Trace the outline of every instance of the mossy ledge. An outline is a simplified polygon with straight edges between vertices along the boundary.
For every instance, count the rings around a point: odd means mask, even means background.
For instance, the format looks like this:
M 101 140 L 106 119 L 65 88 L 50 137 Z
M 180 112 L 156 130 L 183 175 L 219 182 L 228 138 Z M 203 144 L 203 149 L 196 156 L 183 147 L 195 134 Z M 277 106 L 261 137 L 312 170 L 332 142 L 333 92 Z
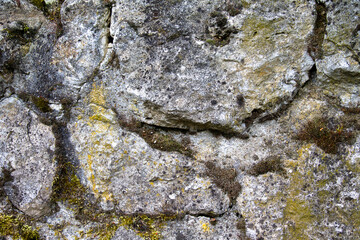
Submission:
M 170 135 L 162 133 L 155 127 L 141 122 L 134 119 L 128 120 L 125 117 L 117 115 L 119 116 L 118 121 L 120 125 L 127 130 L 136 133 L 141 137 L 153 148 L 164 151 L 173 152 L 178 152 L 186 156 L 190 157 L 194 157 L 194 151 L 190 148 L 189 143 L 190 145 L 189 139 L 184 138 L 181 142 L 177 141 Z

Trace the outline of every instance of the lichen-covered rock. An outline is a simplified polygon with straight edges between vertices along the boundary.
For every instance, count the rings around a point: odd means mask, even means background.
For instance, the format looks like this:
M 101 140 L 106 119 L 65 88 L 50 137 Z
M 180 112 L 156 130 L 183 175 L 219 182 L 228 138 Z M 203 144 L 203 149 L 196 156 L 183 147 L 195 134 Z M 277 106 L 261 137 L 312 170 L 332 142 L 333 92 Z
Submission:
M 214 218 L 206 217 L 186 216 L 183 220 L 174 222 L 169 222 L 162 232 L 164 239 L 175 240 L 181 239 L 186 240 L 195 239 L 193 240 L 208 239 L 212 239 L 216 240 L 225 239 L 242 239 L 244 236 L 242 232 L 242 228 L 241 217 L 237 216 L 234 214 L 227 214 L 222 217 L 216 219 Z
M 103 87 L 94 85 L 86 101 L 88 106 L 81 105 L 73 111 L 74 118 L 68 126 L 70 131 L 71 141 L 75 149 L 76 155 L 79 161 L 82 182 L 103 202 L 104 209 L 115 210 L 128 214 L 135 213 L 150 214 L 154 215 L 162 212 L 204 214 L 208 213 L 221 214 L 229 207 L 229 200 L 221 190 L 212 184 L 210 179 L 205 174 L 204 165 L 192 158 L 173 152 L 166 152 L 152 148 L 140 135 L 142 130 L 138 133 L 130 132 L 120 126 L 118 117 L 114 111 L 104 108 L 105 98 Z M 150 134 L 152 143 L 163 140 L 167 135 L 157 133 L 153 130 Z M 166 141 L 175 141 L 167 138 Z
M 231 3 L 222 1 L 169 1 L 151 2 L 117 1 L 112 9 L 110 32 L 113 41 L 108 52 L 109 66 L 104 68 L 101 74 L 109 92 L 109 105 L 128 116 L 132 116 L 144 122 L 161 126 L 189 129 L 217 129 L 225 131 L 242 131 L 249 122 L 244 120 L 250 117 L 255 118 L 275 112 L 290 101 L 302 85 L 309 79 L 308 74 L 313 65 L 313 61 L 307 52 L 307 38 L 312 33 L 314 18 L 312 14 L 314 6 L 306 1 L 301 1 L 291 4 L 281 1 L 264 1 L 260 3 L 242 2 L 237 5 L 239 13 L 235 15 L 230 14 L 228 8 Z
M 47 213 L 49 209 L 49 203 L 52 190 L 52 183 L 55 176 L 56 164 L 54 160 L 55 143 L 55 139 L 50 127 L 45 125 L 40 122 L 38 117 L 30 110 L 21 101 L 14 97 L 10 97 L 2 100 L 0 103 L 0 144 L 1 149 L 0 154 L 0 161 L 1 167 L 11 173 L 4 185 L 4 190 L 9 199 L 16 208 L 30 216 L 37 217 Z
M 332 1 L 248 0 L 65 0 L 5 0 L 0 2 L 0 164 L 0 221 L 0 235 L 14 239 L 19 236 L 8 230 L 26 226 L 13 220 L 25 218 L 24 223 L 37 229 L 43 239 L 332 239 L 360 239 L 359 206 L 359 133 L 360 129 L 359 66 L 359 3 L 355 0 Z M 21 213 L 40 218 L 32 220 Z M 50 198 L 52 203 L 52 211 L 48 211 Z

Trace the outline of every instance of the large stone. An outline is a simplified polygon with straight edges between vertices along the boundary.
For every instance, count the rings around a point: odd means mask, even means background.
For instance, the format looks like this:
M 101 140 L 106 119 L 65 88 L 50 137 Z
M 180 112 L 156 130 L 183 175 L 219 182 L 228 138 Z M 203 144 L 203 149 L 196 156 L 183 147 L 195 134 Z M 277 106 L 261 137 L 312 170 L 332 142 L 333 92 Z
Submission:
M 160 126 L 197 130 L 206 129 L 216 129 L 229 132 L 234 131 L 242 131 L 252 122 L 247 118 L 254 119 L 276 112 L 291 101 L 298 90 L 309 78 L 308 73 L 314 63 L 307 51 L 309 37 L 313 30 L 314 16 L 314 5 L 306 1 L 299 1 L 291 4 L 283 1 L 263 1 L 256 3 L 243 1 L 234 6 L 239 12 L 236 16 L 228 9 L 230 2 L 216 1 L 160 1 L 156 2 L 138 1 L 117 1 L 112 9 L 110 32 L 113 42 L 108 45 L 109 49 L 100 75 L 108 94 L 108 103 L 119 112 L 127 116 L 131 116 L 143 122 Z
M 75 0 L 63 2 L 61 9 L 61 20 L 63 27 L 63 35 L 57 40 L 52 57 L 51 62 L 56 67 L 59 74 L 64 77 L 63 84 L 77 92 L 82 85 L 94 75 L 107 51 L 107 46 L 109 30 L 107 27 L 109 20 L 109 8 L 104 5 L 104 2 L 95 0 L 93 1 L 80 1 Z
M 360 28 L 359 21 L 360 17 L 359 10 L 359 2 L 355 0 L 347 0 L 340 3 L 330 2 L 326 2 L 327 16 L 327 24 L 323 47 L 323 58 L 316 61 L 318 72 L 318 77 L 321 86 L 324 90 L 325 94 L 335 99 L 337 103 L 350 110 L 360 108 L 360 90 L 359 86 L 360 78 L 360 59 L 359 55 L 360 47 Z M 353 9 L 353 11 L 348 11 L 348 9 Z
M 0 154 L 0 163 L 2 168 L 11 172 L 11 177 L 4 185 L 5 192 L 14 206 L 29 216 L 36 217 L 43 215 L 49 210 L 49 203 L 52 190 L 52 184 L 55 176 L 56 166 L 54 159 L 55 143 L 55 139 L 50 127 L 41 123 L 35 113 L 27 108 L 26 105 L 13 96 L 2 100 L 0 103 L 0 145 L 1 149 Z
M 74 117 L 68 125 L 71 136 L 70 140 L 74 147 L 79 163 L 82 183 L 89 188 L 92 193 L 103 202 L 103 209 L 113 209 L 128 214 L 135 213 L 150 214 L 154 215 L 162 212 L 204 214 L 208 213 L 219 214 L 223 213 L 229 205 L 229 200 L 225 193 L 211 183 L 209 177 L 205 175 L 206 170 L 203 163 L 193 158 L 174 152 L 168 152 L 154 149 L 142 138 L 136 133 L 123 129 L 119 124 L 118 116 L 111 109 L 107 109 L 102 106 L 105 102 L 103 87 L 94 85 L 89 97 L 86 101 L 88 106 L 81 105 L 73 110 Z M 153 141 L 165 141 L 161 139 L 164 135 L 158 135 L 159 139 L 154 138 Z M 157 136 L 154 129 L 154 136 Z

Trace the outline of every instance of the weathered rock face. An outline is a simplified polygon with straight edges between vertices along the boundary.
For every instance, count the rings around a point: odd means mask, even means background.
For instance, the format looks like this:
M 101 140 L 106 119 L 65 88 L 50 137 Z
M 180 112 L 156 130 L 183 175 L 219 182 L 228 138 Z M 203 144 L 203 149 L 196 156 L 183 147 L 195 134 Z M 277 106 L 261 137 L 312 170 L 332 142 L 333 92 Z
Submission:
M 323 46 L 323 58 L 318 60 L 317 63 L 319 79 L 326 95 L 332 98 L 340 104 L 343 108 L 353 109 L 358 107 L 360 103 L 360 94 L 358 84 L 360 80 L 359 71 L 359 53 L 360 47 L 359 32 L 360 28 L 359 21 L 359 3 L 356 1 L 347 1 L 340 4 L 329 2 L 325 4 L 326 9 L 330 10 L 327 15 L 327 26 Z M 346 9 L 350 8 L 355 10 L 350 13 L 346 13 Z M 347 19 L 354 19 L 354 21 L 350 21 Z
M 108 88 L 109 104 L 120 112 L 150 124 L 161 126 L 189 129 L 216 129 L 226 131 L 243 131 L 245 126 L 244 119 L 256 115 L 265 116 L 276 111 L 291 100 L 301 86 L 309 79 L 308 73 L 313 65 L 313 61 L 307 52 L 307 40 L 312 31 L 315 17 L 312 13 L 314 6 L 306 2 L 291 4 L 281 1 L 265 1 L 254 4 L 236 2 L 233 6 L 230 2 L 218 1 L 164 1 L 150 2 L 118 1 L 113 7 L 110 25 L 111 47 L 108 53 L 109 59 L 113 67 L 104 69 L 101 74 Z
M 0 181 L 0 219 L 6 227 L 0 227 L 0 235 L 18 237 L 38 235 L 41 239 L 306 239 L 360 239 L 359 206 L 360 120 L 360 65 L 359 56 L 360 6 L 357 0 L 335 1 L 195 0 L 110 0 L 25 1 L 1 1 L 0 6 L 0 162 L 2 169 Z M 24 230 L 14 231 L 24 225 L 31 233 Z M 31 221 L 26 216 L 43 218 Z M 15 219 L 24 219 L 25 223 L 17 223 Z
M 55 143 L 55 139 L 50 127 L 40 123 L 39 119 L 34 112 L 30 110 L 20 101 L 13 97 L 1 100 L 0 105 L 0 124 L 1 128 L 0 141 L 1 145 L 0 159 L 0 163 L 3 170 L 2 177 L 4 177 L 4 171 L 10 175 L 4 183 L 4 190 L 9 199 L 15 207 L 28 215 L 35 217 L 46 214 L 49 209 L 49 205 L 52 183 L 55 176 L 56 164 L 54 160 Z

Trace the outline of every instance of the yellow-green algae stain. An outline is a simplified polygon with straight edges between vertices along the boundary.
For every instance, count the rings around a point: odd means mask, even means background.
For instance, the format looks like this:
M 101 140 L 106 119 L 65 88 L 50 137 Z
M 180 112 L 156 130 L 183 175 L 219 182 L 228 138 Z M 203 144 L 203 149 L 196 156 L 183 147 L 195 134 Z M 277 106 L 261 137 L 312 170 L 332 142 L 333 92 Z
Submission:
M 84 120 L 91 130 L 91 134 L 87 137 L 89 142 L 85 151 L 80 154 L 80 157 L 84 159 L 86 163 L 82 165 L 87 171 L 87 178 L 96 197 L 100 197 L 105 200 L 112 200 L 112 194 L 108 190 L 108 182 L 101 181 L 101 179 L 94 177 L 97 176 L 102 175 L 102 167 L 98 168 L 96 174 L 94 168 L 100 165 L 102 166 L 106 164 L 101 162 L 100 156 L 104 155 L 108 156 L 115 151 L 110 140 L 116 137 L 113 124 L 116 118 L 116 114 L 111 110 L 106 108 L 106 93 L 103 85 L 97 85 L 95 82 L 92 89 L 87 98 L 88 105 L 90 109 L 90 116 L 79 116 L 79 119 Z
M 320 236 L 324 233 L 335 233 L 334 227 L 330 230 L 328 226 L 320 224 L 326 220 L 330 222 L 336 222 L 340 224 L 344 224 L 348 229 L 354 229 L 351 233 L 354 238 L 360 237 L 360 231 L 358 230 L 360 226 L 360 212 L 359 206 L 352 208 L 348 206 L 344 206 L 340 207 L 336 202 L 338 201 L 337 192 L 329 191 L 327 186 L 336 185 L 337 178 L 335 173 L 346 174 L 350 171 L 348 162 L 337 164 L 335 171 L 326 163 L 328 155 L 313 145 L 309 144 L 304 146 L 298 151 L 300 157 L 295 161 L 285 161 L 286 168 L 291 169 L 289 187 L 279 196 L 286 199 L 286 205 L 283 211 L 283 218 L 281 221 L 284 226 L 284 231 L 283 235 L 284 239 L 312 239 Z M 305 198 L 310 192 L 314 195 L 308 199 Z M 313 163 L 318 160 L 318 164 Z M 358 199 L 353 199 L 353 201 L 358 201 Z M 316 214 L 313 209 L 317 209 Z M 353 171 L 354 170 L 353 165 L 351 165 Z
M 290 183 L 287 191 L 286 204 L 285 208 L 283 212 L 283 223 L 287 225 L 287 228 L 284 227 L 284 238 L 287 239 L 312 239 L 308 234 L 308 227 L 314 223 L 315 217 L 311 210 L 310 203 L 305 199 L 301 189 L 306 183 L 307 179 L 311 178 L 311 173 L 306 171 L 306 165 L 305 161 L 309 158 L 309 149 L 312 145 L 307 145 L 299 150 L 299 158 L 295 161 L 290 161 L 286 162 L 287 166 L 291 169 Z

